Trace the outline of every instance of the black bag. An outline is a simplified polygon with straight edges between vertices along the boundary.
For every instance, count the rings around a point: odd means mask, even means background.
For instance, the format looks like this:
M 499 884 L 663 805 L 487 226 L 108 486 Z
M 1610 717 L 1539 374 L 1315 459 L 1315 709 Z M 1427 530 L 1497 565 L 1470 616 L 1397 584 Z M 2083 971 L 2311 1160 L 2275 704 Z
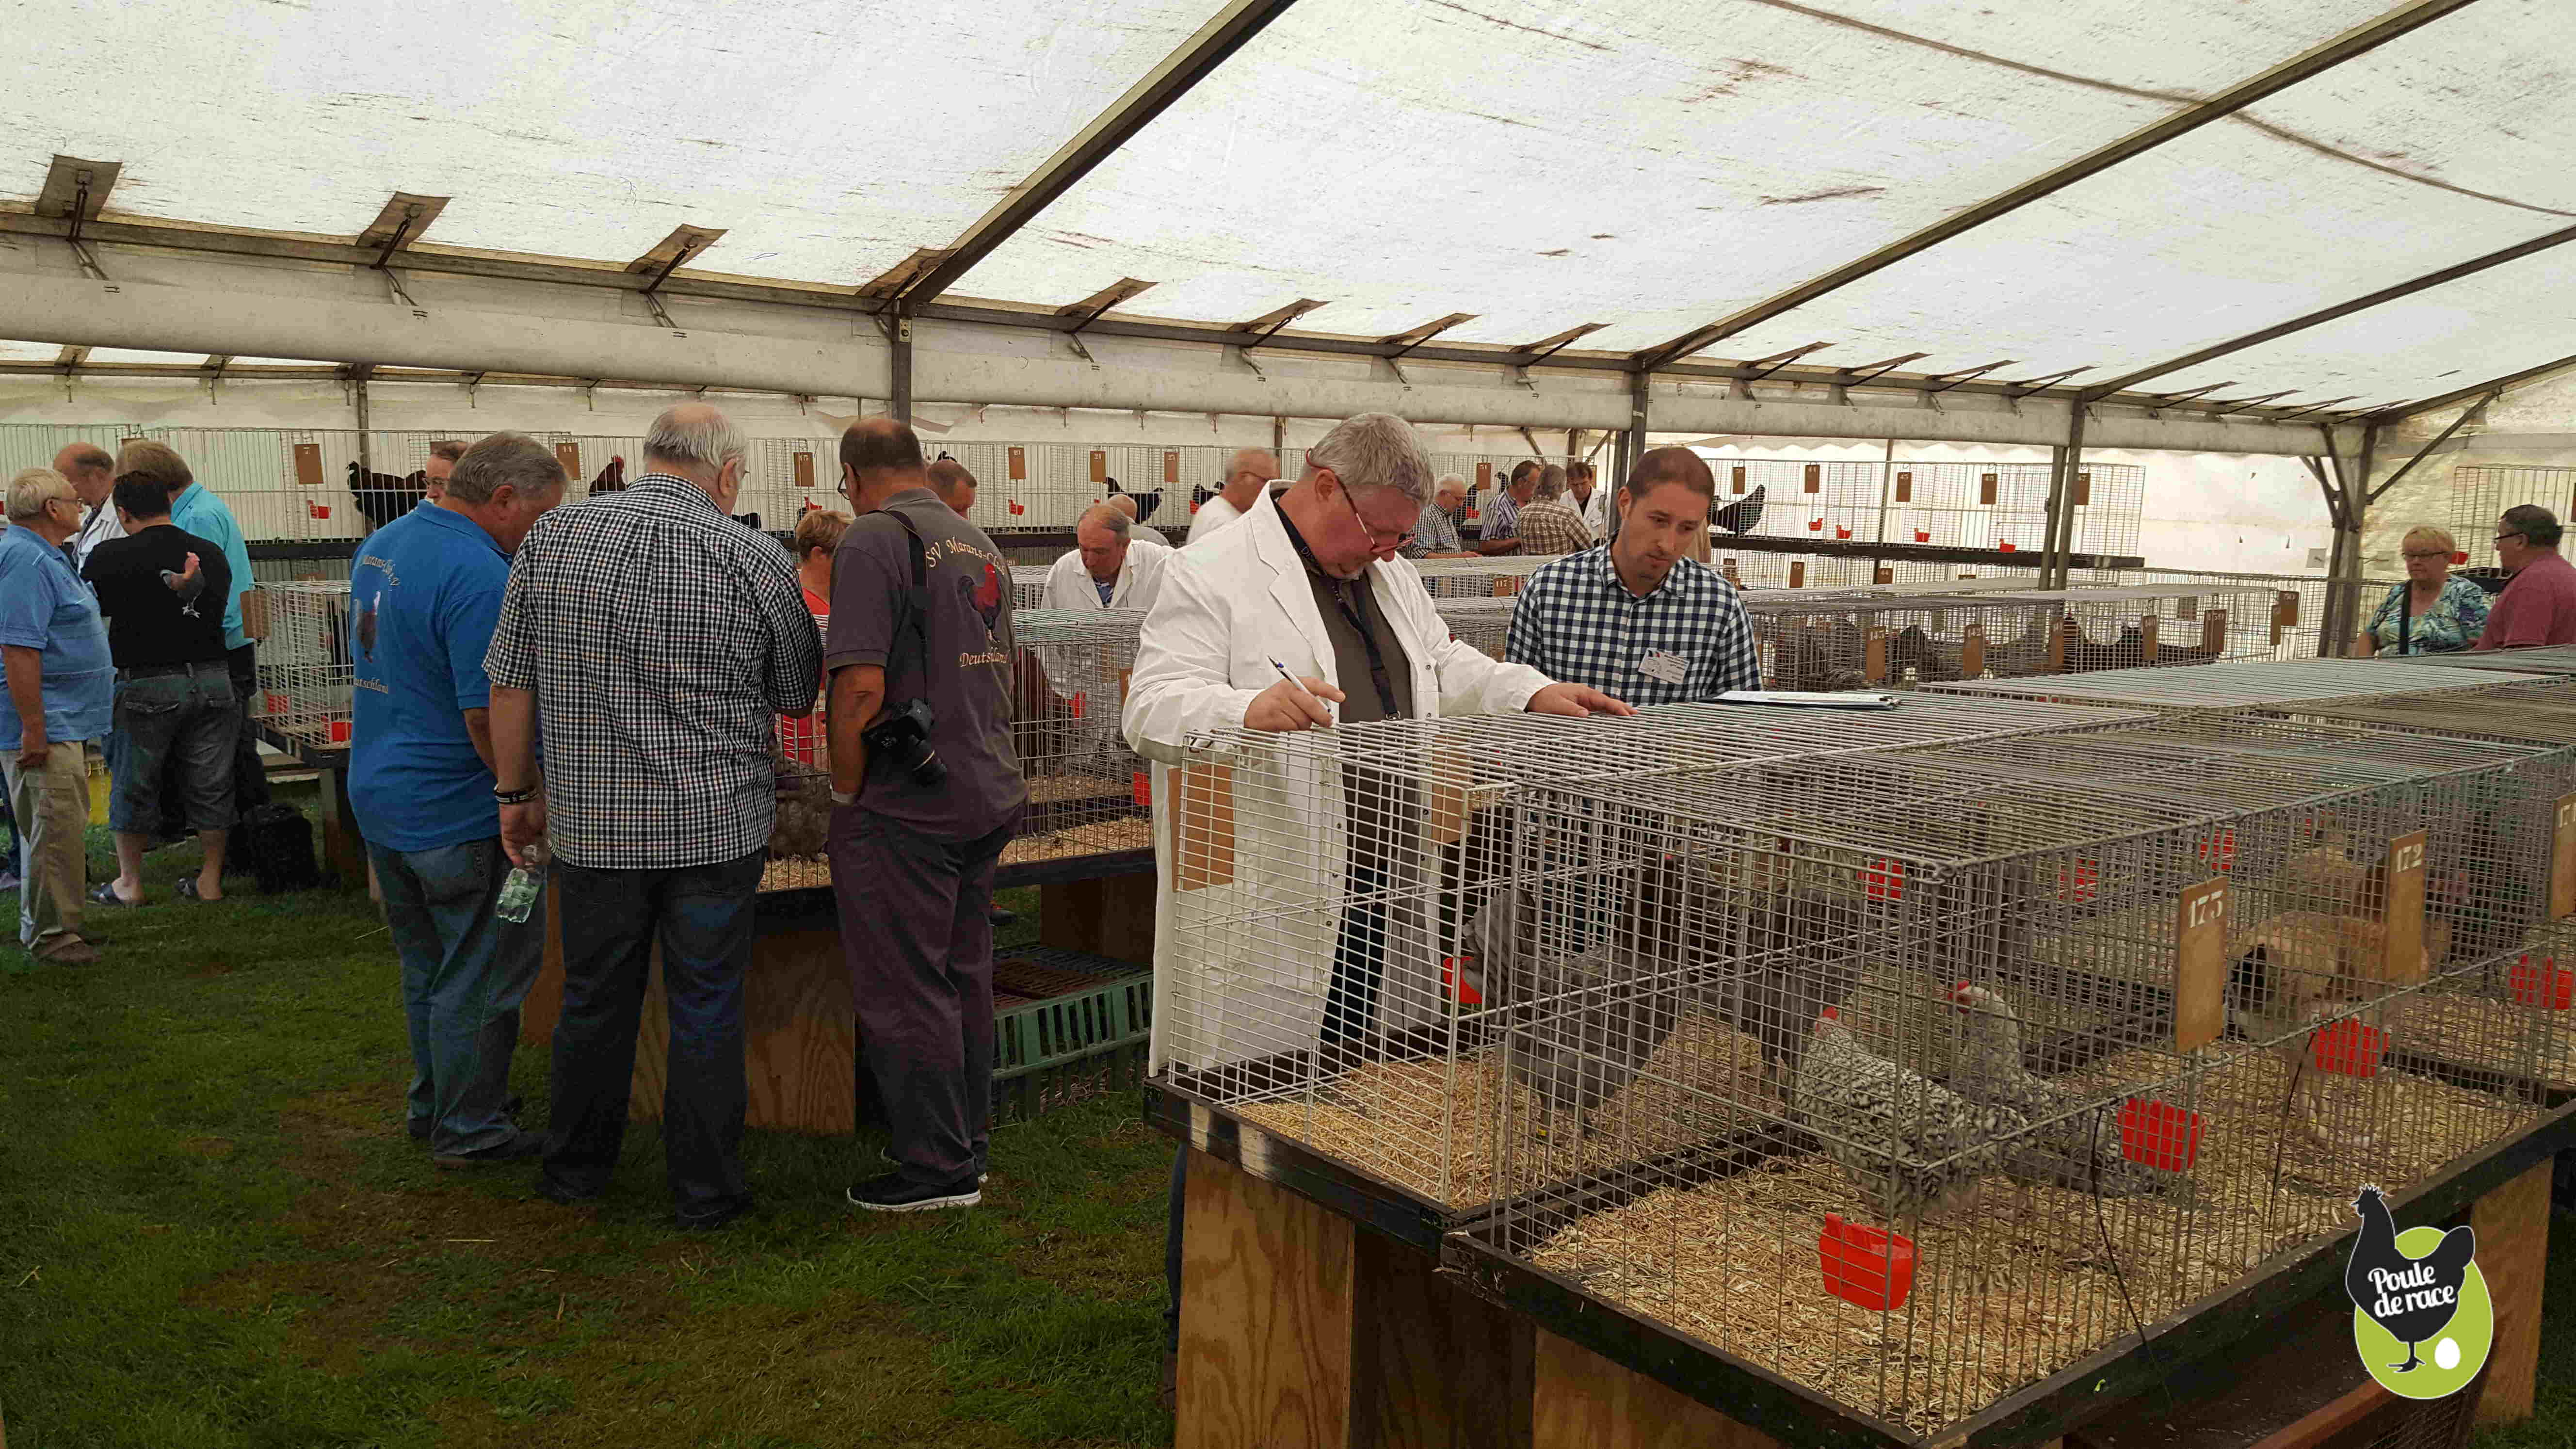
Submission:
M 267 894 L 313 889 L 322 884 L 311 822 L 296 807 L 272 802 L 250 810 L 236 830 L 234 848 L 253 872 L 259 892 Z

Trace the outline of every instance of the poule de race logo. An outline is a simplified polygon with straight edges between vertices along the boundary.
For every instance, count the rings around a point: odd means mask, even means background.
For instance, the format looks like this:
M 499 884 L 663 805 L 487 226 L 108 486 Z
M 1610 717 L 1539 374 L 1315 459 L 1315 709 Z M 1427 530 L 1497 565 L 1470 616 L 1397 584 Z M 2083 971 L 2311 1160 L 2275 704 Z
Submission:
M 2467 1386 L 2483 1366 L 2493 1339 L 2492 1307 L 2484 1280 L 2474 1262 L 2476 1240 L 2473 1228 L 2414 1227 L 2400 1232 L 2378 1187 L 2362 1186 L 2353 1205 L 2362 1222 L 2345 1272 L 2345 1287 L 2355 1306 L 2355 1346 L 2372 1377 L 2391 1392 L 2412 1399 L 2441 1399 Z

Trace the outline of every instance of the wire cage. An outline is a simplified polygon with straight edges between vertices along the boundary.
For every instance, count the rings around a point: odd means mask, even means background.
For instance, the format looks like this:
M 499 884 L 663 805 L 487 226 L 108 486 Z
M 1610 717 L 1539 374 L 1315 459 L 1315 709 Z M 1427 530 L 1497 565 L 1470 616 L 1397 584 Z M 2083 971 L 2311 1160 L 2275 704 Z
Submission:
M 2446 487 L 2451 500 L 2451 531 L 2463 555 L 2457 562 L 2468 566 L 2491 567 L 2498 563 L 2493 541 L 2494 526 L 2505 509 L 2519 504 L 2536 503 L 2565 519 L 2576 500 L 2576 468 L 2539 465 L 2465 465 L 2452 468 Z
M 1225 728 L 1194 741 L 1193 762 L 1165 775 L 1175 822 L 1160 1053 L 1177 1083 L 1211 1103 L 1241 1111 L 1276 1133 L 1320 1147 L 1429 1202 L 1462 1209 L 1492 1197 L 1487 1100 L 1451 1090 L 1475 985 L 1457 978 L 1466 883 L 1491 873 L 1509 798 L 1532 783 L 1590 776 L 1635 780 L 1732 761 L 1847 755 L 1986 736 L 2084 728 L 2139 716 L 2059 707 L 1966 709 L 1919 695 L 1898 709 L 1856 712 L 1739 705 L 1660 706 L 1626 719 L 1560 720 L 1521 716 L 1389 721 L 1289 736 Z
M 345 580 L 295 580 L 262 583 L 269 630 L 257 653 L 261 692 L 256 714 L 280 742 L 304 749 L 347 749 L 351 738 L 353 668 L 347 631 L 350 584 Z
M 2489 673 L 2374 659 L 2310 658 L 2293 660 L 2227 661 L 2200 667 L 2163 666 L 2115 669 L 2068 677 L 1950 681 L 1925 686 L 1936 692 L 2145 707 L 2163 710 L 2215 709 L 2483 688 L 2499 682 L 2537 682 L 2545 676 Z
M 1831 760 L 1742 765 L 1659 777 L 1649 792 L 1597 780 L 1521 790 L 1495 876 L 1461 900 L 1482 1003 L 1449 1067 L 1457 1098 L 1489 1097 L 1495 1203 L 1466 1231 L 1579 1292 L 1750 1361 L 1923 1440 L 2248 1276 L 2279 1250 L 2346 1227 L 2361 1183 L 2397 1190 L 2540 1120 L 2528 1019 L 2485 1018 L 2474 1071 L 2427 1050 L 2430 999 L 2487 999 L 2483 977 L 2427 973 L 2406 932 L 2422 918 L 2396 870 L 2384 874 L 2374 922 L 2365 888 L 2315 864 L 2325 844 L 2415 822 L 2429 806 L 2423 780 L 2330 759 L 2306 769 L 2168 738 L 2141 747 L 2166 767 L 2152 782 L 2084 759 L 2126 728 L 2028 742 L 2009 738 Z
M 1003 866 L 1150 851 L 1149 782 L 1144 763 L 1125 744 L 1119 720 L 1143 616 L 1139 611 L 1014 610 L 1014 749 L 1031 795 L 1018 835 L 1003 852 Z M 769 844 L 762 890 L 807 889 L 831 884 L 827 848 L 831 761 L 823 712 L 819 704 L 808 716 L 780 716 L 775 767 L 779 807 Z

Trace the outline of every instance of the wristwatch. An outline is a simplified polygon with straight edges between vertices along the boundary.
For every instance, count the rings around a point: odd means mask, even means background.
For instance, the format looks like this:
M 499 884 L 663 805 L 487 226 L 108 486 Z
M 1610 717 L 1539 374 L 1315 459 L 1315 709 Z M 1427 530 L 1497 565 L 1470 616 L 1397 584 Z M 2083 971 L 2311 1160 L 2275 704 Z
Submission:
M 515 805 L 528 803 L 534 800 L 542 789 L 542 781 L 520 789 L 508 791 L 497 786 L 492 794 L 499 805 Z

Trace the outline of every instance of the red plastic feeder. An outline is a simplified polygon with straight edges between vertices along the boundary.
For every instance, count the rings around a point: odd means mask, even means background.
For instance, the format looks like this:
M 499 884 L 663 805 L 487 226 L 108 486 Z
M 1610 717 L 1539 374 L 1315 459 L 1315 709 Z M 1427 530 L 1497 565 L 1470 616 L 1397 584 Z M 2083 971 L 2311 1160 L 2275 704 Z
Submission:
M 1462 985 L 1459 980 L 1457 968 L 1459 958 L 1455 956 L 1443 956 L 1441 969 L 1443 987 L 1448 996 L 1462 1005 L 1477 1007 L 1485 1003 L 1481 991 L 1471 983 Z
M 2059 873 L 2059 899 L 2079 903 L 2092 901 L 2098 896 L 2098 867 L 2091 861 L 2078 861 L 2070 870 L 2062 866 Z
M 351 740 L 352 721 L 342 720 L 332 720 L 329 724 L 329 738 L 333 744 L 346 744 Z
M 1087 692 L 1076 692 L 1068 701 L 1068 707 L 1071 718 L 1080 719 L 1084 717 L 1087 704 Z
M 2353 1019 L 2345 1019 L 2313 1033 L 2310 1039 L 2311 1060 L 2319 1071 L 2364 1078 L 2375 1076 L 2387 1049 L 2387 1035 L 2385 1031 Z
M 1850 527 L 1837 526 L 1834 531 L 1838 539 L 1847 540 L 1853 537 L 1853 531 Z
M 1015 500 L 1010 500 L 1007 504 L 1008 513 L 1015 516 L 1024 514 L 1026 510 L 1023 504 Z
M 2201 1115 L 2157 1100 L 2133 1097 L 2124 1102 L 2119 1121 L 2122 1153 L 2127 1158 L 2160 1171 L 2178 1172 L 2188 1169 L 2195 1160 L 2201 1132 Z
M 2009 553 L 2017 551 L 2017 545 L 2009 541 L 1999 541 L 1998 546 L 2000 551 Z
M 288 710 L 288 701 L 286 695 L 274 690 L 264 691 L 264 715 L 273 716 L 286 714 Z
M 1143 808 L 1150 808 L 1152 800 L 1150 771 L 1138 770 L 1132 774 L 1131 797 L 1136 805 Z
M 2469 555 L 2467 551 L 2455 551 L 2452 557 L 2452 564 L 2457 565 L 2463 565 L 2469 562 Z
M 1916 543 L 1928 544 L 1933 540 L 1930 531 L 1918 529 L 1913 532 Z
M 1837 1297 L 1872 1312 L 1902 1308 L 1910 1294 L 1916 1262 L 1916 1246 L 1907 1236 L 1846 1222 L 1837 1215 L 1828 1215 L 1818 1243 L 1823 1285 Z
M 1901 862 L 1882 857 L 1858 873 L 1869 899 L 1881 901 L 1901 900 L 1904 895 L 1905 870 Z
M 2231 828 L 2220 831 L 2216 836 L 2205 839 L 2199 844 L 2198 853 L 2202 862 L 2223 873 L 2231 869 L 2237 853 L 2237 844 L 2234 832 Z
M 1810 521 L 1808 525 L 1810 531 L 1821 531 L 1824 526 L 1824 521 L 1821 517 Z
M 2537 966 L 2526 953 L 2509 971 L 2510 983 L 2515 999 L 2525 1005 L 2545 1010 L 2562 1011 L 2576 1007 L 2576 969 L 2558 967 L 2553 957 L 2544 958 Z
M 328 520 L 331 516 L 331 506 L 323 504 L 308 502 L 308 513 L 311 518 L 318 520 Z

